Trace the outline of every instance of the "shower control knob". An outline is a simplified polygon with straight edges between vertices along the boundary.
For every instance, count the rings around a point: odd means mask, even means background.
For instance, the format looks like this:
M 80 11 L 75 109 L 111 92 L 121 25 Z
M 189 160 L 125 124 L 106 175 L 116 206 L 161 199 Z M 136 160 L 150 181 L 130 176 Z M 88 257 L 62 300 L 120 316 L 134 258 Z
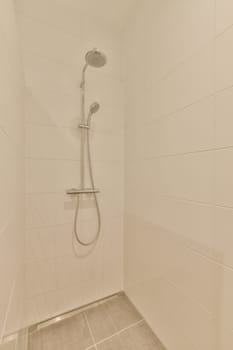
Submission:
M 89 194 L 98 193 L 100 192 L 99 189 L 85 188 L 87 189 L 81 189 L 71 188 L 73 189 L 68 189 L 66 192 L 66 194 L 71 195 L 85 194 Z

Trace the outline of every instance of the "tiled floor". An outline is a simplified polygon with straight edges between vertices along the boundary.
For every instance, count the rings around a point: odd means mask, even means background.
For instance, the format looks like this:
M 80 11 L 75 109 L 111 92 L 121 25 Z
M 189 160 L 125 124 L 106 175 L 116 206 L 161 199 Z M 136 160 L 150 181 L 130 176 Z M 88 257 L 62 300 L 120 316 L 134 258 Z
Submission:
M 29 350 L 121 350 L 165 350 L 160 342 L 147 325 L 135 308 L 124 294 L 122 293 L 82 310 L 77 314 L 63 320 L 59 322 L 31 332 L 29 336 Z

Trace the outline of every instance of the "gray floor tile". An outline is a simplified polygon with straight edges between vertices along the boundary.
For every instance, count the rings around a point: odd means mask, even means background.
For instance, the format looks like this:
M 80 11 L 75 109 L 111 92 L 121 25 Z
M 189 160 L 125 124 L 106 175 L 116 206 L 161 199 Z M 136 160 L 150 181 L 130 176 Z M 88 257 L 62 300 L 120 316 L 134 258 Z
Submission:
M 87 350 L 117 350 L 165 350 L 157 338 L 125 295 L 121 294 L 106 301 L 104 301 L 88 309 L 62 321 L 33 332 L 29 336 L 29 350 Z M 90 326 L 96 343 L 103 342 L 95 347 L 89 330 Z M 105 341 L 104 339 L 112 337 Z M 141 320 L 138 324 L 134 324 Z M 120 330 L 122 331 L 115 335 Z
M 39 350 L 43 348 L 43 346 L 41 332 L 39 331 L 31 333 L 30 332 L 28 343 L 28 349 L 31 350 Z
M 89 347 L 93 344 L 92 340 L 84 315 L 81 313 L 77 315 L 55 324 L 47 327 L 37 332 L 31 334 L 29 338 L 29 350 L 60 350 L 71 349 L 74 347 L 75 350 L 83 350 Z
M 98 342 L 112 335 L 117 331 L 116 327 L 115 327 L 111 316 L 107 308 L 106 302 L 101 304 L 96 306 L 85 311 L 88 321 L 93 333 L 96 342 Z
M 121 330 L 141 320 L 142 318 L 141 316 L 126 296 L 125 294 L 120 294 L 120 295 L 114 298 L 113 298 L 107 302 L 108 311 L 112 318 L 117 330 Z
M 146 324 L 147 323 L 143 322 L 127 330 L 99 345 L 98 346 L 98 350 L 165 350 L 157 338 Z
M 79 343 L 70 343 L 72 344 L 68 343 L 70 344 L 64 344 L 64 345 L 62 349 L 63 350 L 78 350 L 80 349 L 79 345 L 80 347 Z M 85 350 L 96 350 L 96 348 L 94 347 L 89 347 L 85 348 Z
M 66 324 L 65 334 L 66 334 L 64 339 L 66 343 L 70 342 L 75 343 L 79 343 L 80 347 L 76 349 L 79 349 L 77 350 L 91 346 L 93 342 L 92 341 L 91 335 L 87 325 L 86 320 L 83 313 L 77 315 L 67 319 L 65 322 Z
M 97 346 L 97 350 L 124 350 L 124 348 L 123 348 L 119 337 L 118 336 L 114 336 L 114 337 Z
M 132 328 L 122 333 L 120 336 L 121 341 L 124 345 L 124 349 L 127 350 L 135 349 L 138 350 L 165 350 L 162 346 L 158 339 L 151 330 L 145 322 L 143 320 L 143 322 Z

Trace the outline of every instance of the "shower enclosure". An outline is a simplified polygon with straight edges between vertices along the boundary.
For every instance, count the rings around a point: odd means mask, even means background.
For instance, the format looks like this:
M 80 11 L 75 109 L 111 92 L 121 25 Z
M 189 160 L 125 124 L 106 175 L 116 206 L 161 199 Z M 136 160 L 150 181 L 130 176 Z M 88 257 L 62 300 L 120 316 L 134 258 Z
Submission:
M 233 4 L 228 0 L 23 0 L 1 0 L 0 5 L 0 150 L 1 169 L 0 192 L 0 349 L 40 350 L 67 349 L 94 350 L 116 349 L 151 350 L 228 350 L 233 348 L 232 318 L 233 264 L 232 243 L 233 215 L 233 139 L 232 134 L 233 94 Z
M 25 121 L 26 138 L 25 151 L 26 177 L 26 218 L 25 299 L 27 324 L 31 325 L 59 317 L 63 314 L 123 291 L 123 250 L 124 160 L 123 156 L 124 134 L 124 83 L 121 78 L 121 51 L 119 47 L 121 40 L 109 23 L 109 30 L 102 32 L 102 26 L 98 19 L 100 12 L 91 14 L 84 9 L 75 8 L 62 4 L 53 7 L 50 1 L 41 3 L 34 1 L 19 2 L 19 9 L 17 14 L 23 46 L 25 81 L 26 116 Z M 114 18 L 114 9 L 107 5 Z M 33 41 L 38 38 L 36 46 Z M 59 13 L 60 19 L 55 16 Z

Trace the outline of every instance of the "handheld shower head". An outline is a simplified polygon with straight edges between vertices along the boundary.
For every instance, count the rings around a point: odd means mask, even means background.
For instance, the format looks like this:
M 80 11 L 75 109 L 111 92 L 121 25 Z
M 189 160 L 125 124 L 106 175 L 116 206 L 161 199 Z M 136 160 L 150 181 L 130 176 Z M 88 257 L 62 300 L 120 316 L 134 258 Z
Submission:
M 90 116 L 95 113 L 98 112 L 98 111 L 100 107 L 99 103 L 97 102 L 93 102 L 95 103 L 92 103 L 89 110 L 89 114 Z
M 87 121 L 87 125 L 90 126 L 91 118 L 93 114 L 97 113 L 100 108 L 100 106 L 98 102 L 93 102 L 95 103 L 92 103 L 89 109 L 89 111 Z

